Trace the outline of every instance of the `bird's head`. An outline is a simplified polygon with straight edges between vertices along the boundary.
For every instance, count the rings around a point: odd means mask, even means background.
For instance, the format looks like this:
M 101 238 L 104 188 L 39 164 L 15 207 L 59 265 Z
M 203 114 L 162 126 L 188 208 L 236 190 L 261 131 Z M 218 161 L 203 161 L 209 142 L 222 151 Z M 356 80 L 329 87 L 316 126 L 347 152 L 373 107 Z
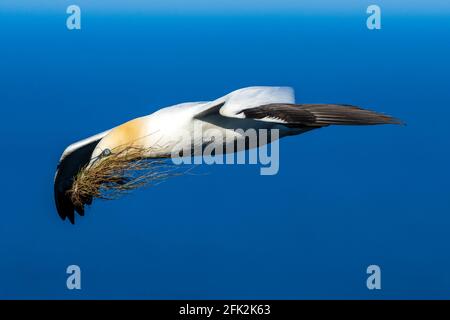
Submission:
M 90 162 L 88 167 L 90 167 L 109 157 L 116 155 L 116 156 L 124 153 L 128 150 L 145 148 L 146 127 L 142 118 L 138 118 L 125 123 L 113 129 L 99 141 L 92 154 Z
M 97 135 L 69 146 L 65 151 L 59 163 L 55 177 L 54 190 L 56 206 L 59 214 L 63 219 L 68 217 L 71 222 L 75 221 L 74 211 L 77 211 L 80 215 L 84 215 L 84 205 L 92 203 L 93 198 L 99 196 L 99 190 L 105 182 L 107 186 L 116 186 L 119 190 L 121 185 L 127 183 L 126 172 L 142 168 L 144 164 L 136 164 L 135 160 L 146 158 L 146 123 L 142 118 L 138 118 L 117 127 L 109 131 Z

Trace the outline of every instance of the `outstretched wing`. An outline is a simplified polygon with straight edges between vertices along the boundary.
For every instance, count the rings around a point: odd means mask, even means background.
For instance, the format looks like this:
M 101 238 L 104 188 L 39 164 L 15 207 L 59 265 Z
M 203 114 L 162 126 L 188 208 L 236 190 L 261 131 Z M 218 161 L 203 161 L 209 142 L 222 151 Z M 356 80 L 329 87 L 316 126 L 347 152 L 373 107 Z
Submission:
M 72 202 L 68 193 L 72 186 L 75 177 L 80 170 L 89 163 L 92 154 L 97 144 L 109 131 L 106 131 L 68 146 L 63 153 L 58 164 L 54 180 L 54 197 L 57 210 L 60 217 L 64 220 L 68 218 L 73 225 L 75 218 L 74 211 L 76 210 L 80 215 L 84 215 L 84 207 L 75 207 Z M 90 203 L 93 199 L 86 199 L 86 203 Z
M 332 125 L 366 125 L 389 124 L 401 124 L 401 121 L 390 116 L 354 106 L 334 104 L 285 104 L 276 103 L 259 106 L 254 108 L 245 109 L 241 112 L 245 118 L 249 118 L 262 121 L 273 122 L 279 123 L 292 128 L 317 128 Z
M 264 122 L 281 124 L 291 128 L 298 128 L 305 129 L 318 128 L 330 125 L 364 125 L 387 124 L 401 124 L 399 120 L 383 114 L 353 106 L 336 104 L 295 104 L 294 91 L 288 87 L 250 87 L 235 91 L 223 97 L 202 106 L 202 109 L 195 117 L 199 119 L 215 113 L 227 117 L 245 119 L 251 119 Z

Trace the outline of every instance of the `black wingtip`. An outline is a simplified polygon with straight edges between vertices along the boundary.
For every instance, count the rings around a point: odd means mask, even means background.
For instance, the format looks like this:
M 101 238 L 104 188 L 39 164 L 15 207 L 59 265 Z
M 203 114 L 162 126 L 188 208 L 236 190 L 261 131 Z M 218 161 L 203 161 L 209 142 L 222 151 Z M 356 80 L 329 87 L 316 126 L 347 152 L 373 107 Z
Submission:
M 81 216 L 84 216 L 84 205 L 78 205 L 74 207 L 76 212 Z
M 60 218 L 64 221 L 68 218 L 73 225 L 75 222 L 75 218 L 74 207 L 71 200 L 69 195 L 67 193 L 67 184 L 60 183 L 58 174 L 55 181 L 54 191 L 54 195 L 57 212 Z
M 89 163 L 92 153 L 100 138 L 87 144 L 82 146 L 62 157 L 58 165 L 54 182 L 54 198 L 57 211 L 62 220 L 68 219 L 72 224 L 75 224 L 75 210 L 80 216 L 84 216 L 84 205 L 86 204 L 90 205 L 92 202 L 92 196 L 82 200 L 83 203 L 79 205 L 74 205 L 68 191 L 71 190 L 75 177 L 81 169 Z
M 75 219 L 74 214 L 67 216 L 71 224 L 74 225 L 75 223 Z
M 380 125 L 384 124 L 401 125 L 405 125 L 405 122 L 399 119 L 386 114 L 351 105 L 343 104 L 310 104 L 306 105 L 300 105 L 302 109 L 306 110 L 314 116 L 314 123 L 321 125 Z

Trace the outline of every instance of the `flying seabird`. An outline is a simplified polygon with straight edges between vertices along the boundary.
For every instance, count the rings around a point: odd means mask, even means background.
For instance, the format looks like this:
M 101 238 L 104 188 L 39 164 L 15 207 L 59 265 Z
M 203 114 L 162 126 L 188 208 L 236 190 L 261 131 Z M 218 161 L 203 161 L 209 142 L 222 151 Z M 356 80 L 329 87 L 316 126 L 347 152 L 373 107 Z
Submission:
M 264 87 L 250 87 L 239 89 L 213 101 L 183 103 L 161 109 L 149 115 L 132 120 L 116 127 L 70 145 L 64 150 L 57 167 L 54 182 L 54 194 L 56 207 L 59 215 L 63 220 L 68 218 L 73 225 L 75 218 L 75 211 L 84 216 L 84 205 L 92 203 L 92 196 L 84 197 L 80 203 L 75 203 L 70 195 L 75 179 L 81 170 L 94 166 L 123 146 L 137 146 L 147 151 L 141 156 L 148 158 L 169 158 L 175 153 L 181 153 L 185 150 L 192 150 L 196 147 L 214 139 L 210 132 L 220 132 L 226 139 L 225 144 L 233 143 L 246 138 L 236 129 L 278 129 L 280 138 L 287 136 L 296 135 L 312 130 L 332 125 L 358 125 L 401 124 L 399 120 L 389 116 L 350 105 L 332 104 L 296 104 L 293 89 L 289 87 Z M 195 129 L 202 127 L 200 139 L 185 139 L 186 135 L 196 136 Z

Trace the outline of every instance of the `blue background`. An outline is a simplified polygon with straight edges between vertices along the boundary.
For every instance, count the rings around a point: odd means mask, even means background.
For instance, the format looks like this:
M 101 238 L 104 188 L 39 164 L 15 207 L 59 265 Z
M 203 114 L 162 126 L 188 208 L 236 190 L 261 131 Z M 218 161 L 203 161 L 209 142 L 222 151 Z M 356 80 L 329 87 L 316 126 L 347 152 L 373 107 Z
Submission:
M 0 105 L 2 124 L 0 253 L 0 298 L 364 298 L 450 298 L 450 176 L 449 172 L 450 62 L 450 6 L 442 1 L 417 2 L 379 1 L 382 11 L 382 30 L 371 31 L 366 28 L 366 8 L 372 2 L 346 1 L 339 7 L 329 1 L 302 2 L 286 1 L 238 1 L 210 8 L 207 1 L 193 1 L 191 6 L 176 0 L 162 5 L 133 1 L 126 5 L 115 0 L 110 6 L 79 1 L 82 12 L 82 30 L 66 30 L 66 1 L 41 1 L 41 5 L 5 0 L 0 7 Z M 53 205 L 53 175 L 62 150 L 70 143 L 171 104 L 216 98 L 233 90 L 250 85 L 279 85 L 295 87 L 297 102 L 349 103 L 392 114 L 406 121 L 408 126 L 332 127 L 281 140 L 279 175 L 260 177 L 258 165 L 202 166 L 195 170 L 200 174 L 176 177 L 156 187 L 140 191 L 112 202 L 97 201 L 74 226 L 60 220 Z M 65 269 L 72 263 L 82 268 L 82 291 L 67 291 Z M 373 263 L 382 268 L 382 290 L 369 291 L 366 287 L 366 268 Z

